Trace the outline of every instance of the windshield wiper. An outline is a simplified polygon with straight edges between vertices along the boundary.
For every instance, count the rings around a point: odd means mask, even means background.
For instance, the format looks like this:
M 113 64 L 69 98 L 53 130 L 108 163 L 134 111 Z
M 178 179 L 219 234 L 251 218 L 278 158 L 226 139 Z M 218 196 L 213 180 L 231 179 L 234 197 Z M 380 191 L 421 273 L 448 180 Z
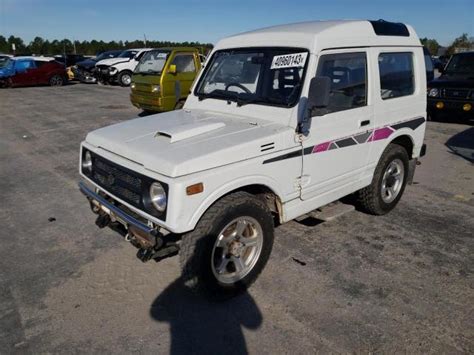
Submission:
M 202 93 L 198 93 L 198 97 L 199 101 L 200 101 L 211 98 L 222 99 L 224 100 L 238 102 L 239 100 L 236 93 L 235 92 L 233 96 L 228 96 L 229 91 L 223 91 L 217 89 L 207 94 Z

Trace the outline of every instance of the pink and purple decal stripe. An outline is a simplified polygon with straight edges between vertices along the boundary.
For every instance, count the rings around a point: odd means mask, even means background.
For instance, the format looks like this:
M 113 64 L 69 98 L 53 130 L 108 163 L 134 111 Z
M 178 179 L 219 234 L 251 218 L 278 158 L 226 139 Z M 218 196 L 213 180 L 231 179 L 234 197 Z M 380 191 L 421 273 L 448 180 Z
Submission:
M 421 117 L 413 119 L 404 121 L 388 126 L 377 128 L 373 130 L 369 130 L 352 136 L 340 138 L 335 140 L 328 141 L 304 148 L 304 155 L 309 154 L 322 153 L 330 150 L 348 147 L 354 145 L 363 144 L 388 139 L 396 130 L 403 128 L 409 128 L 414 130 L 426 122 L 424 117 Z M 266 160 L 262 163 L 268 163 L 301 156 L 301 150 L 299 150 Z

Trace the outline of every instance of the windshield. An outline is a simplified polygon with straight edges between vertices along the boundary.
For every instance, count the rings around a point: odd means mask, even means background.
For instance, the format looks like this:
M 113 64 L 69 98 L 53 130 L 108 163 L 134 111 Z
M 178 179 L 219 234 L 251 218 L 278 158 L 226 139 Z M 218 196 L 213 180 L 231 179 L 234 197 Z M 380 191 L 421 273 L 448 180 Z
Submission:
M 99 61 L 105 59 L 117 57 L 117 54 L 120 52 L 114 52 L 108 51 L 110 52 L 104 52 L 98 55 L 95 59 L 97 61 Z
M 131 58 L 135 57 L 135 56 L 138 52 L 139 51 L 135 51 L 129 50 L 130 51 L 125 51 L 121 53 L 118 57 L 119 58 Z
M 469 54 L 462 54 L 454 55 L 451 59 L 446 69 L 446 73 L 457 74 L 469 74 L 474 75 L 474 52 Z
M 233 49 L 217 51 L 212 57 L 207 65 L 206 70 L 197 86 L 195 93 L 200 99 L 213 98 L 237 102 L 239 106 L 251 103 L 290 107 L 296 104 L 300 94 L 305 72 L 308 53 L 307 49 L 293 48 L 246 48 L 242 49 Z
M 144 54 L 136 68 L 134 73 L 147 74 L 160 74 L 166 62 L 169 52 L 160 50 L 161 51 L 150 51 Z
M 14 61 L 12 59 L 6 58 L 0 58 L 0 68 L 13 68 L 14 64 Z

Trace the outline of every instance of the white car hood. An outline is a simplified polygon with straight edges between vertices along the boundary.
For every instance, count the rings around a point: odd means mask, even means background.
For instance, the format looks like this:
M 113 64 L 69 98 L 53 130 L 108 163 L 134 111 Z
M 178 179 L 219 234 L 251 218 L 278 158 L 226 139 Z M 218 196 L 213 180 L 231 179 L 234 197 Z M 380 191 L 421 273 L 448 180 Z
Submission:
M 132 59 L 126 58 L 110 58 L 99 61 L 95 65 L 97 66 L 102 65 L 111 66 L 120 63 L 125 63 L 130 61 Z
M 142 165 L 147 169 L 171 177 L 177 177 L 229 164 L 267 154 L 286 148 L 285 144 L 293 141 L 294 129 L 268 121 L 251 119 L 195 110 L 191 112 L 183 110 L 178 110 L 131 120 L 96 130 L 87 135 L 86 142 Z M 274 149 L 268 149 L 269 143 L 274 143 Z

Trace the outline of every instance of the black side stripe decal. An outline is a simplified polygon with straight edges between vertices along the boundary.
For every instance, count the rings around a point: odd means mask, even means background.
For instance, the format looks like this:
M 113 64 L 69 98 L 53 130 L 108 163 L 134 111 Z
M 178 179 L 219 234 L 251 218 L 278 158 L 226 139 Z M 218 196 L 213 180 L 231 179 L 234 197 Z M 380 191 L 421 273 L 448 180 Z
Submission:
M 392 125 L 374 129 L 367 132 L 357 134 L 354 136 L 332 141 L 333 142 L 327 142 L 313 146 L 308 147 L 303 150 L 303 155 L 321 152 L 334 149 L 343 148 L 354 145 L 368 143 L 373 141 L 387 138 L 391 135 L 390 130 L 394 131 L 405 127 L 414 130 L 423 125 L 426 121 L 424 117 L 420 117 Z M 265 164 L 302 156 L 301 150 L 297 150 L 292 152 L 288 153 L 263 161 L 263 164 Z M 383 134 L 379 137 L 375 137 L 376 131 L 385 131 L 382 133 L 386 133 L 386 138 Z

